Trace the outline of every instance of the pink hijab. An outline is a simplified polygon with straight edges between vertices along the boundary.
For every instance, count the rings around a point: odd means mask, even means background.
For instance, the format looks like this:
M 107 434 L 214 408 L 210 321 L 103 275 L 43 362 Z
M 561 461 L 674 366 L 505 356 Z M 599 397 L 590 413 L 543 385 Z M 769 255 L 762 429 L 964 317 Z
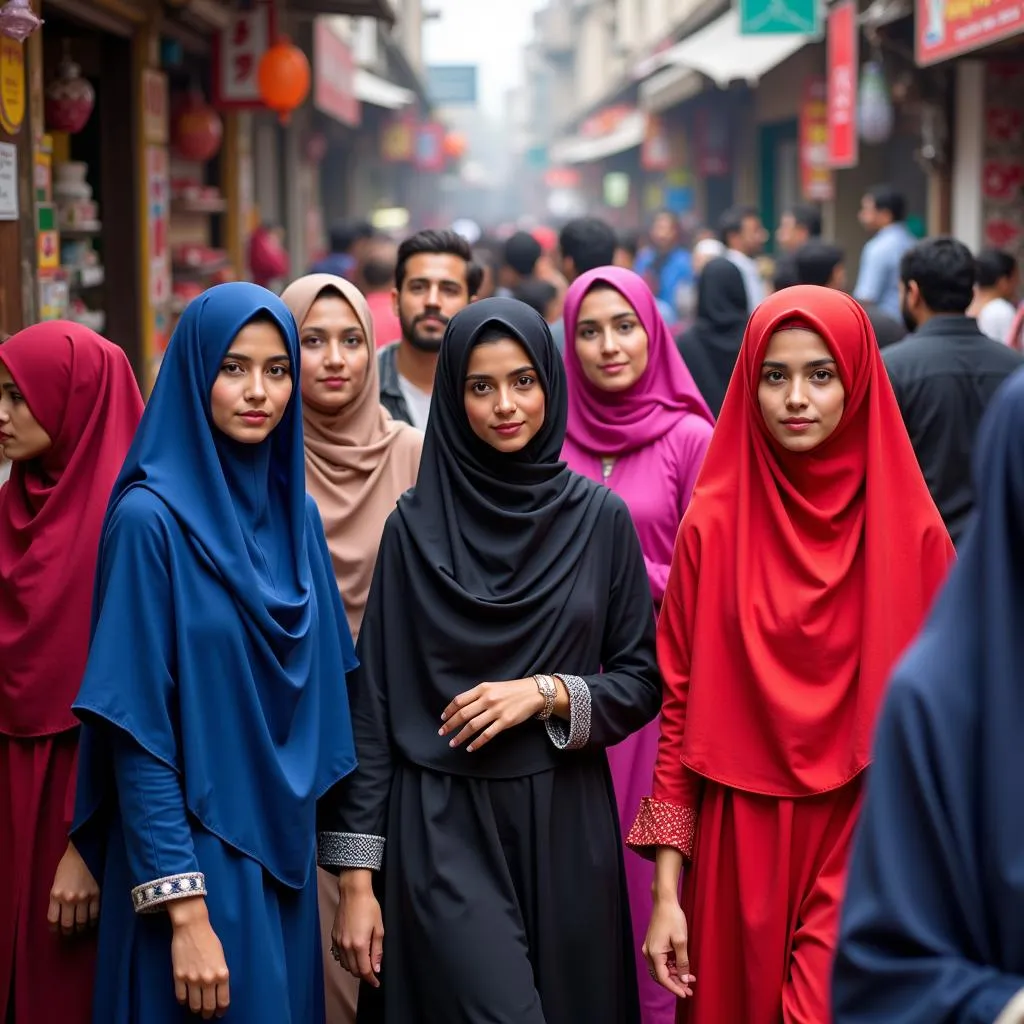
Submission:
M 567 438 L 581 448 L 601 456 L 619 456 L 647 446 L 665 435 L 686 415 L 698 415 L 713 426 L 714 418 L 690 374 L 656 305 L 655 298 L 642 278 L 631 270 L 610 266 L 588 271 L 575 281 L 566 294 L 564 309 L 565 339 L 565 361 L 569 391 Z M 597 284 L 607 285 L 619 292 L 634 309 L 648 336 L 648 362 L 644 373 L 632 387 L 623 392 L 608 392 L 597 387 L 586 378 L 575 349 L 575 337 L 580 308 L 586 294 Z

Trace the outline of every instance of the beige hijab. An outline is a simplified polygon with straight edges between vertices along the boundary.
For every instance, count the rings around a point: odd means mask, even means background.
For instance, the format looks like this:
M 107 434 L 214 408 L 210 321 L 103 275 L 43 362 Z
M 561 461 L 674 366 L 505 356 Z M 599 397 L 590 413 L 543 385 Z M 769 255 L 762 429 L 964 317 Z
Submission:
M 335 288 L 351 306 L 361 324 L 369 351 L 367 371 L 361 392 L 338 414 L 321 411 L 303 398 L 303 412 L 307 489 L 317 503 L 321 515 L 337 581 L 354 637 L 359 631 L 385 521 L 400 495 L 415 484 L 422 446 L 422 434 L 407 424 L 394 421 L 379 402 L 379 377 L 371 312 L 361 292 L 345 279 L 327 274 L 313 274 L 297 279 L 281 294 L 301 330 L 311 307 L 325 288 Z

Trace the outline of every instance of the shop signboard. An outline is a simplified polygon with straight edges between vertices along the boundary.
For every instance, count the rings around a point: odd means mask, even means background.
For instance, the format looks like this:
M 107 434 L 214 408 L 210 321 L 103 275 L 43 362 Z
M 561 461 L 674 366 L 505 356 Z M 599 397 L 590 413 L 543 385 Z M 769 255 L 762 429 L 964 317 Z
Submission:
M 350 127 L 358 127 L 361 122 L 361 104 L 355 93 L 355 80 L 356 66 L 350 47 L 330 28 L 330 18 L 317 17 L 314 24 L 313 43 L 313 104 L 321 112 Z
M 418 126 L 416 134 L 414 162 L 418 170 L 430 172 L 439 172 L 444 169 L 445 161 L 443 146 L 444 128 L 440 123 L 428 122 Z
M 213 101 L 215 106 L 224 109 L 264 109 L 258 86 L 258 67 L 263 54 L 269 49 L 275 34 L 274 6 L 267 2 L 258 2 L 248 9 L 231 12 L 229 25 L 214 37 L 213 69 Z
M 24 120 L 26 104 L 25 71 L 23 48 L 22 43 L 6 36 L 0 35 L 0 126 L 8 135 L 17 135 Z
M 408 114 L 401 114 L 393 117 L 381 133 L 381 150 L 383 160 L 388 163 L 408 163 L 413 160 L 415 153 L 416 123 L 415 118 Z
M 426 68 L 427 93 L 433 105 L 440 107 L 461 106 L 474 106 L 477 102 L 477 65 L 431 65 Z
M 143 126 L 143 142 L 150 144 L 166 145 L 169 137 L 169 110 L 168 83 L 166 74 L 160 71 L 148 68 L 142 71 Z
M 741 34 L 747 35 L 788 34 L 818 34 L 820 30 L 820 13 L 824 3 L 820 0 L 738 0 Z
M 17 162 L 17 147 L 10 143 L 0 143 L 0 221 L 16 221 L 19 217 L 18 177 Z
M 857 0 L 843 0 L 829 11 L 827 37 L 827 76 L 828 163 L 833 168 L 849 168 L 857 165 L 859 154 L 856 108 L 859 66 L 859 33 Z
M 158 310 L 169 302 L 171 297 L 171 270 L 169 248 L 169 201 L 170 195 L 169 172 L 169 157 L 167 147 L 149 144 L 146 148 L 147 203 L 149 227 L 148 251 L 149 261 L 149 299 L 153 308 Z
M 915 33 L 917 63 L 922 66 L 932 64 L 960 54 L 966 53 L 1024 31 L 1024 2 L 1020 0 L 916 0 Z
M 662 119 L 649 113 L 646 123 L 644 140 L 641 149 L 641 166 L 645 171 L 658 173 L 666 171 L 671 163 L 671 152 L 668 134 Z
M 806 80 L 801 101 L 798 124 L 801 191 L 803 199 L 814 202 L 832 201 L 834 195 L 834 181 L 829 161 L 828 134 L 827 80 L 820 76 L 812 76 Z
M 727 177 L 731 170 L 729 130 L 727 117 L 715 113 L 709 105 L 699 107 L 694 116 L 694 145 L 696 169 L 699 175 L 706 178 Z

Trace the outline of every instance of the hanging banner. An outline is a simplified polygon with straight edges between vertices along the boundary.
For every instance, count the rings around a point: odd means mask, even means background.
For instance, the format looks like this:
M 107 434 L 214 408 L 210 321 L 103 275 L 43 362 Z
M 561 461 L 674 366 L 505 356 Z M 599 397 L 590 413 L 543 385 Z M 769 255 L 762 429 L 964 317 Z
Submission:
M 6 133 L 13 136 L 18 134 L 24 121 L 26 105 L 25 67 L 22 42 L 0 35 L 0 125 Z
M 361 104 L 356 95 L 355 86 L 356 66 L 350 46 L 331 29 L 329 17 L 320 16 L 315 19 L 313 35 L 313 104 L 321 112 L 350 127 L 359 127 L 362 118 Z
M 669 139 L 663 121 L 655 115 L 648 115 L 646 123 L 645 134 L 641 149 L 641 166 L 645 171 L 654 172 L 665 172 L 671 165 L 671 155 Z
M 833 168 L 849 168 L 857 166 L 859 151 L 856 111 L 859 59 L 859 33 L 857 0 L 843 0 L 829 11 L 827 37 L 827 99 L 828 163 Z
M 273 4 L 260 2 L 250 9 L 231 13 L 230 24 L 214 37 L 213 60 L 213 105 L 221 109 L 265 109 L 258 87 L 258 65 L 263 55 L 271 45 L 276 31 Z
M 434 122 L 429 122 L 418 126 L 416 133 L 414 161 L 418 170 L 430 172 L 439 172 L 443 170 L 445 165 L 445 157 L 443 147 L 443 143 L 445 131 L 442 124 Z
M 924 66 L 975 50 L 1024 31 L 1024 4 L 1019 0 L 916 0 L 915 35 L 917 65 Z
M 694 125 L 694 144 L 696 171 L 700 176 L 708 178 L 729 176 L 731 170 L 730 161 L 728 119 L 720 109 L 715 117 L 710 106 L 703 106 L 696 111 Z
M 834 180 L 829 161 L 827 83 L 824 77 L 814 76 L 806 80 L 803 91 L 798 122 L 801 193 L 805 200 L 813 202 L 825 202 L 834 198 Z

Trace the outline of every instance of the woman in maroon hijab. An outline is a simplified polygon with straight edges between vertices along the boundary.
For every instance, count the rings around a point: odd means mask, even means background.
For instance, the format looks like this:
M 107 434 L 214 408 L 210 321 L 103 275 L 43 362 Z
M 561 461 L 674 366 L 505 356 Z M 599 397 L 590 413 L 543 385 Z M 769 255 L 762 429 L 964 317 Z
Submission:
M 74 807 L 78 728 L 71 709 L 86 664 L 93 584 L 100 533 L 109 495 L 142 413 L 143 402 L 127 358 L 120 349 L 83 326 L 53 320 L 22 330 L 0 346 L 0 448 L 13 465 L 10 480 L 0 491 L 0 844 L 4 869 L 0 874 L 0 1020 L 8 1024 L 85 1024 L 91 1020 L 94 943 L 88 933 L 99 913 L 99 888 L 67 836 Z

